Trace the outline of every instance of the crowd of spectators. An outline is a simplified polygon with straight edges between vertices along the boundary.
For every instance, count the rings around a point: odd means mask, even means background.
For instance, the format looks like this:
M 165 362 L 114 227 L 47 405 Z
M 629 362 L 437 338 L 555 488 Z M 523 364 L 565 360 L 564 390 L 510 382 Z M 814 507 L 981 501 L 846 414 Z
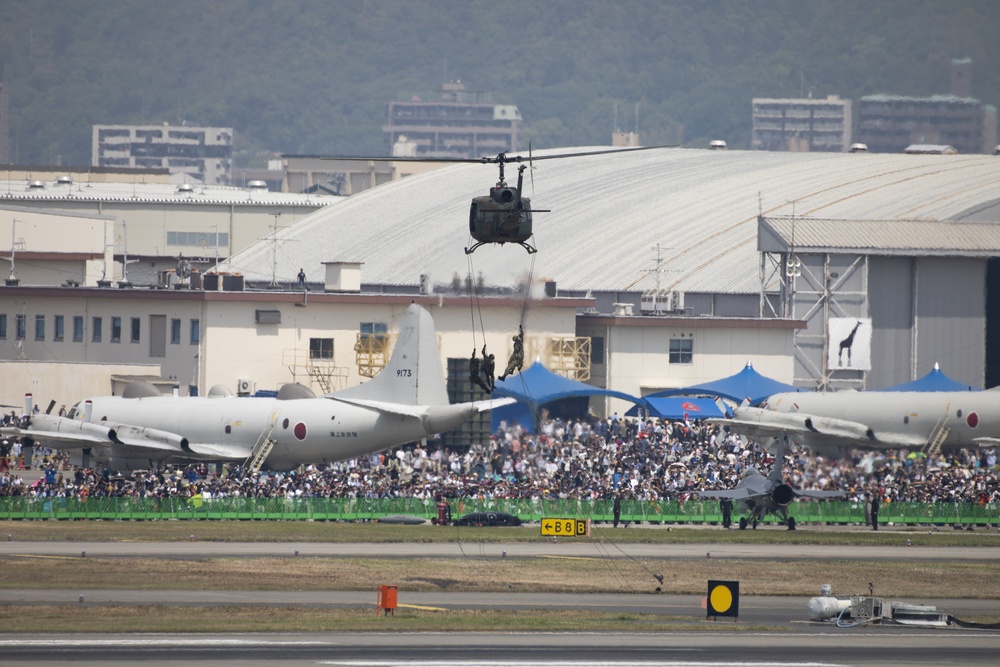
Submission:
M 95 498 L 104 497 L 200 497 L 204 500 L 229 497 L 282 498 L 463 498 L 596 499 L 681 500 L 696 498 L 699 490 L 735 487 L 743 471 L 753 466 L 766 475 L 775 461 L 767 450 L 699 422 L 620 419 L 616 415 L 607 419 L 576 420 L 546 419 L 537 435 L 529 433 L 516 424 L 502 424 L 489 441 L 460 451 L 415 444 L 323 467 L 307 466 L 288 472 L 261 471 L 244 474 L 239 466 L 194 465 L 123 474 L 69 467 L 59 454 L 36 448 L 34 460 L 45 472 L 39 480 L 27 485 L 18 471 L 17 456 L 0 457 L 0 496 Z M 844 459 L 830 459 L 799 449 L 784 458 L 784 478 L 796 488 L 844 490 L 847 500 L 863 502 L 866 493 L 876 494 L 885 501 L 1000 503 L 1000 471 L 995 450 L 962 450 L 924 458 L 922 453 L 902 451 L 854 452 Z

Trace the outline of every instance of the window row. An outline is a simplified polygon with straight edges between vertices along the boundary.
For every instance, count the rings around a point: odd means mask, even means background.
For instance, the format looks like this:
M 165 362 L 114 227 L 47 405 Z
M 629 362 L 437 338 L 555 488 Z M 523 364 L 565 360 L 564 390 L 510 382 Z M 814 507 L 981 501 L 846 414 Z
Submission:
M 90 330 L 91 342 L 99 343 L 103 341 L 105 330 L 105 318 L 101 316 L 92 316 Z M 121 342 L 123 331 L 123 318 L 119 316 L 110 316 L 109 341 L 115 343 Z M 55 314 L 52 318 L 52 341 L 65 341 L 65 316 Z M 27 339 L 28 317 L 23 314 L 16 314 L 14 318 L 14 339 L 23 340 Z M 34 315 L 34 341 L 47 341 L 46 331 L 48 315 Z M 85 318 L 81 316 L 72 316 L 72 342 L 83 342 L 85 338 Z M 169 336 L 170 344 L 180 344 L 182 340 L 182 319 L 173 317 L 170 321 Z M 141 342 L 142 317 L 131 317 L 129 324 L 128 336 L 131 343 Z M 188 329 L 188 343 L 193 344 L 200 344 L 200 319 L 190 319 Z M 6 340 L 8 336 L 8 314 L 0 314 L 0 340 Z M 154 320 L 165 320 L 164 316 L 153 315 Z
M 173 232 L 167 231 L 167 246 L 195 246 L 203 248 L 213 248 L 228 247 L 229 243 L 229 234 L 212 232 L 211 233 L 199 232 Z

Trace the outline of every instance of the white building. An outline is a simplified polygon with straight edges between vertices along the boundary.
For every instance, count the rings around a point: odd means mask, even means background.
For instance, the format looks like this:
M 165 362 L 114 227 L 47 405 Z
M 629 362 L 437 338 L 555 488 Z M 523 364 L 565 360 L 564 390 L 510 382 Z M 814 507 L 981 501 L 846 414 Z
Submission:
M 154 286 L 161 283 L 165 272 L 174 271 L 182 255 L 201 273 L 239 251 L 266 239 L 279 254 L 288 251 L 280 237 L 283 230 L 320 208 L 344 201 L 344 197 L 273 192 L 257 187 L 212 186 L 170 183 L 166 171 L 96 169 L 91 170 L 11 170 L 6 181 L 0 180 L 0 257 L 9 257 L 11 248 L 25 260 L 34 254 L 36 269 L 55 268 L 52 262 L 71 261 L 78 267 L 58 275 L 36 278 L 19 270 L 24 285 L 60 284 L 68 280 L 95 285 L 98 280 L 126 281 L 135 286 Z M 82 220 L 111 219 L 112 227 L 95 236 L 92 221 L 84 225 L 65 223 L 74 218 Z M 27 211 L 37 211 L 40 215 L 28 215 Z M 86 268 L 81 262 L 92 262 Z
M 173 174 L 182 174 L 192 181 L 207 184 L 228 185 L 231 181 L 233 149 L 233 128 L 174 126 L 164 125 L 93 125 L 91 166 L 126 168 L 166 168 Z

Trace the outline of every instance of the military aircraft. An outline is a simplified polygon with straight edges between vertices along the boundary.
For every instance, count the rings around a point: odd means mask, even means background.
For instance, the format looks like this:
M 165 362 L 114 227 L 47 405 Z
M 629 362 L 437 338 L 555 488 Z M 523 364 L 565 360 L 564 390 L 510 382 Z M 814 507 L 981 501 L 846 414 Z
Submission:
M 931 392 L 902 392 L 846 391 L 826 393 L 782 393 L 771 396 L 759 407 L 744 405 L 730 410 L 727 418 L 707 420 L 728 430 L 763 442 L 773 438 L 790 441 L 820 452 L 833 453 L 850 448 L 872 449 L 927 448 L 970 446 L 994 446 L 1000 444 L 1000 391 Z
M 750 524 L 755 530 L 757 525 L 769 512 L 778 515 L 789 530 L 795 530 L 795 518 L 788 516 L 787 507 L 796 498 L 802 497 L 819 499 L 843 497 L 844 493 L 840 491 L 810 490 L 797 490 L 783 480 L 782 465 L 786 446 L 779 446 L 774 465 L 768 476 L 763 475 L 755 468 L 747 468 L 735 489 L 698 491 L 700 497 L 717 498 L 726 498 L 738 501 L 740 510 L 745 515 L 739 518 L 739 526 L 742 531 Z
M 366 383 L 317 398 L 303 385 L 285 385 L 276 397 L 236 397 L 229 395 L 198 397 L 162 396 L 153 386 L 127 387 L 122 396 L 90 398 L 75 405 L 64 418 L 44 413 L 31 415 L 29 424 L 0 429 L 5 436 L 20 437 L 27 446 L 36 443 L 57 449 L 69 450 L 73 464 L 115 470 L 151 469 L 162 463 L 245 461 L 264 453 L 259 462 L 274 470 L 289 470 L 303 464 L 336 462 L 399 445 L 452 429 L 474 415 L 513 401 L 505 398 L 449 405 L 433 321 L 426 309 L 411 304 L 402 319 L 398 339 L 389 362 L 377 376 Z M 26 414 L 33 414 L 29 397 Z

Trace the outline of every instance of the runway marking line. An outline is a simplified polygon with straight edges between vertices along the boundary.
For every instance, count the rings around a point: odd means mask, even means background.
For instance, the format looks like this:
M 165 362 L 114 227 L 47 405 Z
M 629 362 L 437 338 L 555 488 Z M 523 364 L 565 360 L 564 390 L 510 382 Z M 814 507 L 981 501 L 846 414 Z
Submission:
M 58 556 L 50 555 L 28 554 L 9 554 L 10 556 L 19 557 L 25 557 L 45 559 L 54 559 L 77 560 L 83 557 L 78 556 Z
M 583 557 L 563 556 L 547 555 L 543 555 L 539 558 L 552 559 L 572 560 L 593 561 L 598 561 L 604 559 L 589 557 Z

